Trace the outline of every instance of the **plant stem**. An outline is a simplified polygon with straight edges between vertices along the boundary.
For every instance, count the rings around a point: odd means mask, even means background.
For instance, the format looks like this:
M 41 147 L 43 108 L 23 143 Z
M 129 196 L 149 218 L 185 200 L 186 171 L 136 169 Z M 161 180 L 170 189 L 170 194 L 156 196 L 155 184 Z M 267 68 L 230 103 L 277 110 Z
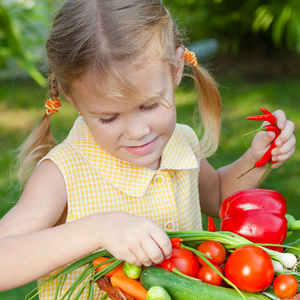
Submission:
M 248 135 L 259 132 L 259 131 L 266 130 L 264 127 L 261 127 L 257 129 L 247 133 L 243 134 L 242 137 L 248 136 Z
M 295 219 L 292 215 L 286 214 L 285 216 L 288 222 L 288 229 L 289 231 L 293 231 L 300 230 L 300 220 L 295 220 Z
M 267 173 L 270 169 L 272 165 L 272 162 L 270 161 L 267 168 L 262 176 L 259 180 L 258 183 L 260 183 L 263 179 Z

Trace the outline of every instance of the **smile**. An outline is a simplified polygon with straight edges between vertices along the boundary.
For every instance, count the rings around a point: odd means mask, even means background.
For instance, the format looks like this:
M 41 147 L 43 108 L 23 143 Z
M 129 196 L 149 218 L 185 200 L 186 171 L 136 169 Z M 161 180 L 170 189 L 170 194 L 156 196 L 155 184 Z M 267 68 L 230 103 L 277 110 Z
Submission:
M 155 138 L 155 139 L 148 143 L 140 146 L 136 146 L 124 147 L 126 151 L 127 151 L 132 154 L 139 155 L 143 155 L 147 154 L 152 151 L 155 146 L 157 142 L 158 138 Z

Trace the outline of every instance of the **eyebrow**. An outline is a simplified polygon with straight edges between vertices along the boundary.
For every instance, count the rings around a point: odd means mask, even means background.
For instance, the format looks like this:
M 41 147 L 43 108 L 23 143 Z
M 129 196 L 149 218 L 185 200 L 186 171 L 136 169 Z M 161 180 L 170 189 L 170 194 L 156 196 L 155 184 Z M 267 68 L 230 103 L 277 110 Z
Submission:
M 135 102 L 139 105 L 143 105 L 148 103 L 154 100 L 158 100 L 158 96 L 160 100 L 166 100 L 164 96 L 163 95 L 166 91 L 166 87 L 163 87 L 159 92 L 155 93 L 142 93 L 141 91 L 141 95 L 149 95 L 145 101 L 141 102 Z M 119 112 L 112 112 L 114 111 L 109 112 L 101 111 L 87 111 L 89 114 L 97 116 L 101 115 L 102 116 L 109 116 L 117 114 Z M 159 101 L 155 101 L 157 102 Z M 132 103 L 134 103 L 133 101 Z
M 95 116 L 109 116 L 117 114 L 117 112 L 114 112 L 110 111 L 112 112 L 108 112 L 92 111 L 87 111 L 88 114 Z

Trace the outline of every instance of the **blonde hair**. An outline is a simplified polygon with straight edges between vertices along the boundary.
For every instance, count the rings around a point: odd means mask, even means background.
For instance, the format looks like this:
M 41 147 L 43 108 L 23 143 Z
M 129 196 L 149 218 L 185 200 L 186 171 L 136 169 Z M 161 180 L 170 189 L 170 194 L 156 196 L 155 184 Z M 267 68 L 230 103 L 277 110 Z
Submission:
M 126 76 L 119 73 L 120 68 L 134 62 L 138 58 L 144 56 L 147 51 L 155 49 L 163 61 L 168 62 L 173 70 L 174 55 L 177 48 L 183 45 L 178 30 L 169 13 L 160 0 L 67 0 L 58 12 L 54 20 L 51 32 L 46 44 L 48 66 L 51 71 L 49 85 L 51 99 L 58 96 L 58 85 L 65 94 L 70 94 L 72 83 L 76 80 L 82 79 L 88 74 L 98 79 L 101 86 L 101 78 L 113 80 L 118 88 L 128 88 Z M 199 104 L 204 133 L 201 142 L 203 156 L 209 156 L 217 150 L 220 126 L 221 102 L 217 86 L 211 76 L 201 67 L 192 67 L 195 86 L 199 96 Z M 19 176 L 21 182 L 25 182 L 29 174 L 38 162 L 55 144 L 50 131 L 51 116 L 44 116 L 25 143 L 20 153 L 19 158 L 21 165 Z M 25 176 L 23 170 L 27 171 Z

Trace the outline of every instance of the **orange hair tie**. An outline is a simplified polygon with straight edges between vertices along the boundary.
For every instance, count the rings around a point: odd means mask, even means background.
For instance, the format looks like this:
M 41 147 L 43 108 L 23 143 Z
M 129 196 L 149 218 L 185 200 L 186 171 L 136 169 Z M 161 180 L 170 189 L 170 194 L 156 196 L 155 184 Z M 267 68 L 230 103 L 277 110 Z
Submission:
M 61 107 L 61 103 L 60 103 L 59 99 L 47 99 L 45 103 L 46 110 L 45 113 L 47 116 L 50 116 L 58 112 L 58 111 Z
M 190 65 L 196 67 L 198 66 L 197 57 L 196 58 L 195 53 L 190 51 L 186 48 L 185 49 L 185 57 L 184 57 L 186 62 Z

